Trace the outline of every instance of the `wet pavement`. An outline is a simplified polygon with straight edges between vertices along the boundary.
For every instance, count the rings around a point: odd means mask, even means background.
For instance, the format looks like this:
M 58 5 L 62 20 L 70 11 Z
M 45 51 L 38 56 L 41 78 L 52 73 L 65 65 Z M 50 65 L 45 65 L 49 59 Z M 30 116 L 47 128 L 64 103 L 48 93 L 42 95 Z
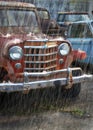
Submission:
M 76 99 L 70 100 L 54 100 L 54 102 L 52 101 L 50 106 L 50 102 L 46 102 L 48 103 L 47 105 L 43 103 L 39 104 L 40 102 L 36 103 L 38 104 L 34 104 L 29 100 L 27 103 L 27 99 L 25 100 L 26 97 L 22 99 L 21 100 L 18 104 L 16 100 L 15 104 L 12 99 L 11 104 L 9 101 L 5 101 L 8 103 L 4 103 L 4 105 L 1 105 L 0 110 L 0 130 L 93 130 L 93 82 L 89 82 L 91 83 L 86 83 L 82 84 L 82 89 L 80 95 Z M 36 101 L 39 98 L 35 98 Z M 8 100 L 12 98 L 10 97 L 9 98 Z M 7 100 L 7 98 L 4 99 Z M 35 96 L 34 94 L 33 96 Z M 33 107 L 34 105 L 34 109 Z M 38 108 L 39 106 L 39 110 Z

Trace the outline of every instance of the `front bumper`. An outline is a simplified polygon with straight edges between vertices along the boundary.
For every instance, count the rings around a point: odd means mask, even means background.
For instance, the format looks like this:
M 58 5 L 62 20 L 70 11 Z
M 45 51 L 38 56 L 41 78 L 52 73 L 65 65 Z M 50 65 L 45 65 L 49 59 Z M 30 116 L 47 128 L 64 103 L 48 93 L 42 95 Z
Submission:
M 82 71 L 80 68 L 67 68 L 69 69 L 64 69 L 51 72 L 34 73 L 30 73 L 24 72 L 24 82 L 20 83 L 14 83 L 10 82 L 4 83 L 0 83 L 0 91 L 3 92 L 10 92 L 23 91 L 28 90 L 41 88 L 52 87 L 67 86 L 66 88 L 68 89 L 68 88 L 72 87 L 72 83 L 73 84 L 84 82 L 93 80 L 93 75 L 89 75 L 83 74 L 82 75 Z M 44 76 L 46 77 L 50 75 L 58 74 L 59 72 L 63 72 L 67 73 L 67 77 L 63 78 L 57 78 L 48 80 L 34 81 L 30 82 L 32 81 L 29 82 L 29 76 L 31 76 L 36 77 L 34 76 L 40 77 Z M 81 75 L 79 75 L 73 76 L 72 72 L 76 72 L 74 71 L 79 71 L 81 74 Z

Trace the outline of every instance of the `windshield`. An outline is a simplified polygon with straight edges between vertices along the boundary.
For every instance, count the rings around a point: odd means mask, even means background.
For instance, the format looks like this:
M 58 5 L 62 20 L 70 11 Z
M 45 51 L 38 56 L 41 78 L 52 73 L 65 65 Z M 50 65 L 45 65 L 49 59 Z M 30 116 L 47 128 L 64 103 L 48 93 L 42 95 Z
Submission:
M 39 13 L 40 18 L 45 19 L 49 19 L 49 17 L 48 12 L 43 10 L 42 12 L 42 10 L 38 10 L 38 15 Z
M 87 14 L 59 14 L 58 18 L 58 22 L 69 22 L 82 21 L 87 20 L 85 21 L 89 20 L 89 18 Z
M 29 27 L 29 30 L 28 31 L 32 32 L 33 31 L 34 32 L 38 27 L 38 23 L 36 17 L 35 12 L 30 10 L 31 11 L 27 10 L 0 10 L 0 27 Z

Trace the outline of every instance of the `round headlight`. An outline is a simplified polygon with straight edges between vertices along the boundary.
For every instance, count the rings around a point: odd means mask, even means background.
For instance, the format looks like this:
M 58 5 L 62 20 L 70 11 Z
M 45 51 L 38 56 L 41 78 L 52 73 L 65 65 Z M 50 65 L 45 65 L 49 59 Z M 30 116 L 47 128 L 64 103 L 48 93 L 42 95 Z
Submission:
M 58 50 L 60 55 L 65 56 L 69 54 L 70 50 L 70 45 L 67 43 L 63 43 L 59 45 Z
M 17 46 L 14 46 L 10 48 L 9 51 L 9 55 L 12 60 L 20 60 L 21 59 L 23 55 L 23 51 L 21 47 Z

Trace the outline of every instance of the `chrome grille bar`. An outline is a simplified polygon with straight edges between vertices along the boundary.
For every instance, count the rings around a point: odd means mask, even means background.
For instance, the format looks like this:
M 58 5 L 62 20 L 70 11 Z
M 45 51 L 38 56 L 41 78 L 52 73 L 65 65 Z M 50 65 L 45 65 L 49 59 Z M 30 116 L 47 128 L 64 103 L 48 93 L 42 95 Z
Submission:
M 52 52 L 54 53 L 42 54 L 24 54 L 24 56 L 48 56 L 57 54 L 57 52 Z
M 44 69 L 45 68 L 25 68 L 25 71 L 30 70 L 43 70 L 41 71 L 45 70 L 48 70 L 52 68 L 55 68 L 56 66 L 55 64 L 54 66 L 48 67 Z
M 42 46 L 26 46 L 23 48 L 28 48 L 37 49 L 35 48 L 40 49 L 52 48 L 56 47 L 56 45 L 48 46 L 46 44 Z
M 25 61 L 25 63 L 37 63 L 35 64 L 43 63 L 47 63 L 52 62 L 58 60 L 56 59 L 52 59 L 54 60 L 42 61 Z
M 56 70 L 57 52 L 57 47 L 56 43 L 52 44 L 50 43 L 48 44 L 44 42 L 39 42 L 41 43 L 35 42 L 35 43 L 28 41 L 30 42 L 26 41 L 28 42 L 25 42 L 24 47 L 24 67 L 25 65 L 24 71 L 29 72 L 43 72 L 44 70 L 53 71 L 51 70 Z

